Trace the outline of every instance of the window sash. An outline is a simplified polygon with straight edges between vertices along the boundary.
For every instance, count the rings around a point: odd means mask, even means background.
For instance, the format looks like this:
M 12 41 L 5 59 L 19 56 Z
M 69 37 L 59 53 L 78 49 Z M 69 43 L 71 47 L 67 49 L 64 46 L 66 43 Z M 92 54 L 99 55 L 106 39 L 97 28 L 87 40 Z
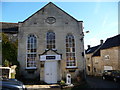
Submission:
M 66 38 L 66 66 L 68 67 L 72 67 L 76 66 L 76 62 L 75 53 L 75 41 L 73 36 L 71 35 L 67 35 Z
M 46 44 L 47 42 L 46 48 L 49 49 L 55 49 L 55 33 L 53 32 L 47 32 L 47 39 Z
M 27 42 L 27 67 L 30 68 L 28 67 L 32 68 L 30 67 L 36 67 L 36 63 L 37 51 L 37 41 L 35 36 L 33 35 L 29 35 Z

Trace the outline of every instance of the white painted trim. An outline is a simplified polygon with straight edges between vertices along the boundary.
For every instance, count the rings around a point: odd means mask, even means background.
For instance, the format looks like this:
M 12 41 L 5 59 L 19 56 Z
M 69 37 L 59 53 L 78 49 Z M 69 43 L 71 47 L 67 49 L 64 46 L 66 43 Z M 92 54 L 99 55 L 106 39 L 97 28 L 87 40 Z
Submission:
M 110 55 L 105 55 L 104 58 L 104 60 L 110 60 Z
M 37 48 L 38 44 L 37 38 L 38 39 L 36 34 L 34 33 L 30 33 L 26 35 L 26 56 L 25 54 L 26 58 L 25 56 L 26 62 L 25 60 L 26 64 L 26 69 L 32 68 L 36 68 L 34 67 L 27 67 L 27 54 L 29 54 L 27 51 L 28 48 L 27 47 L 28 42 L 27 44 L 28 41 L 28 37 L 31 35 L 34 35 L 36 38 L 36 53 L 29 53 L 32 54 L 36 54 L 36 59 L 37 57 L 37 49 L 38 47 Z M 35 61 L 36 61 L 36 60 L 35 59 Z M 37 69 L 37 66 L 36 67 Z
M 0 67 L 0 69 L 8 69 L 9 71 L 9 76 L 7 77 L 11 78 L 11 68 L 9 67 Z
M 104 70 L 113 70 L 113 67 L 111 66 L 104 66 Z
M 65 37 L 65 41 L 64 39 L 65 43 L 65 49 L 66 49 L 66 41 L 66 36 L 70 34 L 74 37 L 74 41 L 75 47 L 74 45 L 75 50 L 74 54 L 75 52 L 75 65 L 77 66 L 67 66 L 67 61 L 65 61 L 67 69 L 68 68 L 73 68 L 71 67 L 76 68 L 78 66 L 77 63 L 76 50 L 77 52 L 76 48 L 76 44 L 77 46 L 76 42 L 77 44 L 76 40 L 77 42 L 75 34 L 70 32 L 71 33 L 67 33 Z M 67 50 L 65 50 L 65 53 L 66 54 L 66 51 Z M 65 56 L 67 59 L 67 57 L 65 54 Z
M 38 58 L 40 58 L 40 61 L 44 61 L 53 60 L 61 60 L 61 55 L 42 55 Z M 46 59 L 47 56 L 55 56 L 55 59 Z
M 26 69 L 37 69 L 37 67 L 26 67 Z
M 46 35 L 45 38 L 46 36 L 45 41 L 45 47 L 46 49 L 44 50 L 49 50 L 47 47 L 47 33 L 49 32 L 53 32 L 55 35 L 55 48 L 52 48 L 52 50 L 57 50 L 56 47 L 56 34 L 54 30 L 48 30 L 45 35 Z
M 9 67 L 0 67 L 2 69 L 12 69 Z
M 77 42 L 75 35 L 73 33 L 74 38 L 75 48 L 74 46 L 75 50 L 75 64 L 76 66 L 72 66 L 75 67 L 77 67 L 77 62 L 78 58 L 77 60 L 76 54 L 76 50 L 77 52 L 76 47 L 77 43 L 76 40 Z
M 77 66 L 66 66 L 66 68 L 77 68 Z

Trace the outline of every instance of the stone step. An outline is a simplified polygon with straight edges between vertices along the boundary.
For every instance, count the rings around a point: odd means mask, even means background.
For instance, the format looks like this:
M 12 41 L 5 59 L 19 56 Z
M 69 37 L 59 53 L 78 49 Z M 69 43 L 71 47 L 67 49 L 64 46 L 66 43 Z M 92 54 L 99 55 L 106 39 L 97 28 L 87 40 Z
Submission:
M 36 88 L 34 89 L 41 88 L 59 88 L 61 87 L 57 84 L 53 85 L 26 85 L 24 86 L 28 89 Z

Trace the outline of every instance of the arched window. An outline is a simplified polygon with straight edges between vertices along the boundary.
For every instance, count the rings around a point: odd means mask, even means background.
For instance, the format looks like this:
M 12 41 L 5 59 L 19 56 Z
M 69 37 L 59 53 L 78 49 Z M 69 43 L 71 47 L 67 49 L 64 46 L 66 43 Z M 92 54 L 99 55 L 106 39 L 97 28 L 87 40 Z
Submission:
M 75 51 L 75 43 L 74 36 L 72 34 L 68 34 L 66 37 L 66 63 L 67 67 L 71 67 L 76 66 L 76 62 Z
M 37 44 L 36 46 L 37 42 L 36 36 L 31 34 L 31 35 L 28 36 L 27 43 L 27 67 L 36 67 L 36 63 L 37 49 Z
M 55 33 L 51 31 L 47 32 L 47 47 L 45 48 L 50 49 L 55 49 Z

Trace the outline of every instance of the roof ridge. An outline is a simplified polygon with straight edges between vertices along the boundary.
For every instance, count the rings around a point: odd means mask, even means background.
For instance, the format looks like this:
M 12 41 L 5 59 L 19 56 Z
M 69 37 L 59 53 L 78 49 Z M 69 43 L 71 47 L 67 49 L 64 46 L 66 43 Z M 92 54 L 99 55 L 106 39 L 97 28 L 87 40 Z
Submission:
M 19 23 L 7 22 L 0 22 L 1 23 L 6 23 L 13 24 L 17 24 Z
M 111 39 L 116 37 L 120 35 L 120 34 L 118 34 L 116 35 L 108 38 L 106 39 Z
M 120 34 L 117 35 L 109 38 L 108 37 L 104 44 L 102 48 L 100 49 L 105 49 L 113 47 L 120 46 L 120 41 L 119 43 L 120 38 Z

